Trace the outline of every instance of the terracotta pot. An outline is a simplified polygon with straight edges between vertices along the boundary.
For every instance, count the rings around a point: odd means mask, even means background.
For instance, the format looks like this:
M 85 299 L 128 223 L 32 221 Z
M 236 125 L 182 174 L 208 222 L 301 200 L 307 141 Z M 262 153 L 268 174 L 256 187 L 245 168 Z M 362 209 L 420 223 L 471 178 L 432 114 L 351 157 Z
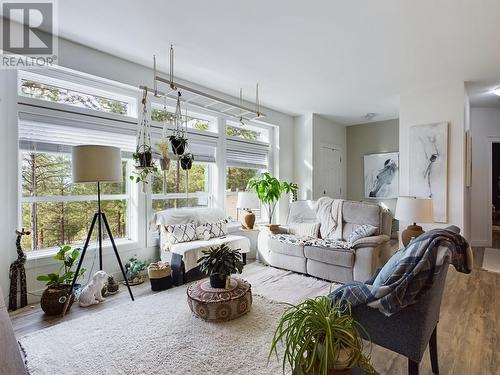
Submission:
M 169 169 L 170 163 L 170 159 L 166 158 L 161 158 L 160 161 L 160 166 L 162 171 L 168 171 Z
M 66 285 L 61 288 L 48 288 L 43 292 L 40 303 L 41 307 L 45 314 L 50 316 L 57 315 L 61 315 L 68 296 L 70 285 Z M 74 301 L 74 294 L 72 293 L 70 298 L 70 302 L 68 306 L 68 312 Z
M 328 371 L 328 375 L 349 375 L 350 373 L 350 369 L 338 370 L 333 369 L 329 369 Z

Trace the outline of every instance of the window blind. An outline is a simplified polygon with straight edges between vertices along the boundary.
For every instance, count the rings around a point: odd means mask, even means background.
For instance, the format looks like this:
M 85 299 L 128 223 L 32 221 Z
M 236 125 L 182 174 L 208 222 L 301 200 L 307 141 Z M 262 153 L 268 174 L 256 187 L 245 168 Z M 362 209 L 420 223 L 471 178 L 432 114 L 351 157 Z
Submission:
M 258 169 L 268 169 L 269 149 L 269 144 L 255 143 L 248 141 L 233 140 L 227 139 L 226 160 L 227 166 L 236 167 Z

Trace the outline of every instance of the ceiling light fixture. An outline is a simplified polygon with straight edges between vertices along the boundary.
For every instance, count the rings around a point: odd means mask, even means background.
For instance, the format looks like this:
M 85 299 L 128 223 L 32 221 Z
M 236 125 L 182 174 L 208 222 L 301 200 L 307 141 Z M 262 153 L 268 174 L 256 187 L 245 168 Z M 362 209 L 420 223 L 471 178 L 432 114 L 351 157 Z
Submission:
M 500 97 L 500 87 L 495 88 L 492 92 L 495 94 L 495 95 Z

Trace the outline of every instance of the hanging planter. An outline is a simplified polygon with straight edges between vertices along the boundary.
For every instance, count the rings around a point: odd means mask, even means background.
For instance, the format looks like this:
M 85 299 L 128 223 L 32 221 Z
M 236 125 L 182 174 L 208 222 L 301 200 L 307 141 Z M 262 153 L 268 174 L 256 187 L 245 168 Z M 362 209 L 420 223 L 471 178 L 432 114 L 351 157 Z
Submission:
M 168 171 L 170 166 L 169 149 L 169 144 L 166 140 L 162 139 L 161 141 L 157 143 L 158 148 L 160 155 L 160 167 L 162 171 Z
M 189 153 L 188 153 L 181 155 L 179 159 L 180 160 L 181 168 L 184 170 L 190 170 L 192 167 L 192 165 L 194 158 L 193 154 Z
M 133 155 L 133 159 L 135 160 L 135 164 L 137 168 L 148 168 L 152 166 L 152 159 L 153 161 L 151 147 L 147 145 L 140 145 L 137 149 L 135 153 Z
M 187 141 L 188 140 L 181 135 L 173 135 L 169 137 L 169 139 L 171 144 L 172 150 L 175 155 L 183 155 L 186 147 Z

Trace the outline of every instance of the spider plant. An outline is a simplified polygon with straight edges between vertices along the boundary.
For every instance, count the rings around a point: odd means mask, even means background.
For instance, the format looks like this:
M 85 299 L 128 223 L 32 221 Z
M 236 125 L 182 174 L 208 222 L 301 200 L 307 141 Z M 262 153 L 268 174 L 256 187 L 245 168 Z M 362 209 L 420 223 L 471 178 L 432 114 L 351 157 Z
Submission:
M 366 333 L 363 327 L 352 318 L 349 305 L 345 307 L 338 302 L 332 305 L 328 297 L 322 296 L 313 299 L 309 299 L 297 305 L 290 305 L 279 321 L 273 339 L 268 359 L 269 360 L 274 352 L 278 358 L 278 348 L 284 348 L 282 366 L 284 374 L 288 366 L 296 374 L 328 375 L 333 374 L 341 374 L 354 367 L 360 367 L 370 374 L 374 371 L 370 363 L 371 343 L 367 354 L 364 353 L 365 346 L 361 336 L 361 332 Z

